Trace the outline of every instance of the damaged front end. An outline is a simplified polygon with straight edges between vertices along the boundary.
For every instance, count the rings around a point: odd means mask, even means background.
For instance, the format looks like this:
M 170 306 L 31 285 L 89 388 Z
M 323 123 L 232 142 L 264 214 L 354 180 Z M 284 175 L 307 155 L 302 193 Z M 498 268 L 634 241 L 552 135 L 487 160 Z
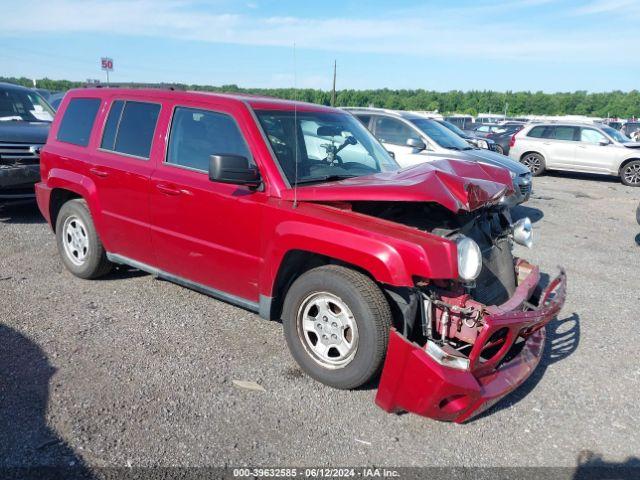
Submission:
M 495 210 L 477 213 L 453 226 L 430 229 L 445 237 L 468 236 L 477 242 L 482 253 L 482 269 L 474 281 L 446 281 L 418 279 L 406 302 L 402 331 L 392 329 L 376 402 L 380 407 L 389 412 L 408 411 L 439 420 L 461 423 L 482 412 L 523 383 L 538 365 L 544 348 L 545 325 L 557 315 L 564 303 L 566 292 L 566 276 L 563 270 L 542 292 L 539 268 L 511 255 L 513 240 L 525 245 L 531 238 L 522 232 L 531 229 L 528 219 L 513 224 L 507 211 Z

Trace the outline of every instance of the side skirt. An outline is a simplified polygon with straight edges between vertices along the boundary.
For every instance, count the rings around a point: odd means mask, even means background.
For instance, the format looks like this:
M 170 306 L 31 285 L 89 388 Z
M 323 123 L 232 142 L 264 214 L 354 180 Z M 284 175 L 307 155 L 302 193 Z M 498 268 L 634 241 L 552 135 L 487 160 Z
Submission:
M 261 310 L 259 304 L 248 300 L 186 279 L 161 270 L 157 268 L 117 254 L 107 253 L 108 260 L 114 263 L 130 266 L 146 272 L 154 276 L 199 292 L 212 297 L 235 305 L 257 313 Z

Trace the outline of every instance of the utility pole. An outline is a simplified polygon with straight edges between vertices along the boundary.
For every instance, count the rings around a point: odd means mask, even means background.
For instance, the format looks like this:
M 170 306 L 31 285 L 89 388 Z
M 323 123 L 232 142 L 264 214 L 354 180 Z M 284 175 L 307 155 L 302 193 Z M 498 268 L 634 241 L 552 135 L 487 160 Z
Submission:
M 331 106 L 334 107 L 336 106 L 336 77 L 337 63 L 335 59 L 334 61 L 333 82 L 332 94 L 331 101 Z
M 505 102 L 505 111 L 504 116 L 506 121 L 508 109 L 509 103 L 507 102 Z

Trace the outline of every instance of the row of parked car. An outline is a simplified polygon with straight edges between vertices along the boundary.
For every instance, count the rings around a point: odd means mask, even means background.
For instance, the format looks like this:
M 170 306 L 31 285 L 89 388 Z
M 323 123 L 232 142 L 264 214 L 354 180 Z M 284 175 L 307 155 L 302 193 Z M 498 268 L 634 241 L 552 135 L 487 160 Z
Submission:
M 516 186 L 522 194 L 511 199 L 512 204 L 526 201 L 531 190 L 531 175 L 536 176 L 543 174 L 547 170 L 558 170 L 618 176 L 624 185 L 640 187 L 640 143 L 629 138 L 622 132 L 602 123 L 539 122 L 531 123 L 509 121 L 498 124 L 479 124 L 468 130 L 462 130 L 450 122 L 415 113 L 362 108 L 349 110 L 368 127 L 389 150 L 393 152 L 401 165 L 410 165 L 422 161 L 445 157 L 479 161 L 502 166 L 510 170 Z M 480 145 L 479 138 L 492 143 Z

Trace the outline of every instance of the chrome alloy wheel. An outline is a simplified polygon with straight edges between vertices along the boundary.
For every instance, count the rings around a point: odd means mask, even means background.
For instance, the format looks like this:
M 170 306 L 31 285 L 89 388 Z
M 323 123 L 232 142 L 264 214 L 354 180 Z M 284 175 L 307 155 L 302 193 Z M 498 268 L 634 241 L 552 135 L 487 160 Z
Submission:
M 80 266 L 85 262 L 89 249 L 89 240 L 86 226 L 79 217 L 72 215 L 65 219 L 63 227 L 63 244 L 66 255 L 73 264 Z
M 626 166 L 623 171 L 623 176 L 625 180 L 628 184 L 635 185 L 640 185 L 640 164 L 636 163 L 633 163 Z
M 542 163 L 540 158 L 538 155 L 530 154 L 524 157 L 520 162 L 530 170 L 533 175 L 539 173 L 542 168 Z
M 358 331 L 356 322 L 352 313 L 348 307 L 339 297 L 327 292 L 315 292 L 306 297 L 297 311 L 297 332 L 303 346 L 312 359 L 323 367 L 329 369 L 336 369 L 344 367 L 353 360 L 358 346 Z

